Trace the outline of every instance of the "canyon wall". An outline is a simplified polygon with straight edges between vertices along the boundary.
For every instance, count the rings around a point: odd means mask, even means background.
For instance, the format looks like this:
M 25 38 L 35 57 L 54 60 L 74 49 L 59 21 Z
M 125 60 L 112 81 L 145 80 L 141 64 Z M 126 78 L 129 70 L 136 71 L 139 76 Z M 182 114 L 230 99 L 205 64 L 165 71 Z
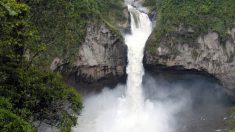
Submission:
M 195 31 L 189 28 L 177 27 L 174 34 L 170 34 L 166 35 L 162 38 L 160 42 L 154 44 L 155 45 L 154 49 L 148 50 L 145 51 L 145 65 L 156 65 L 160 64 L 168 67 L 175 66 L 180 66 L 185 69 L 195 69 L 199 71 L 203 71 L 208 73 L 220 80 L 223 85 L 226 89 L 227 93 L 235 97 L 235 36 L 235 28 L 229 29 L 228 32 L 229 35 L 227 40 L 223 41 L 220 38 L 219 34 L 215 32 L 208 32 L 207 34 L 199 36 L 195 41 L 178 41 L 179 39 L 178 35 L 186 34 L 190 34 Z M 153 45 L 151 36 L 147 45 L 146 49 L 148 49 L 151 44 Z
M 126 54 L 127 49 L 122 36 L 118 33 L 110 30 L 105 24 L 101 23 L 89 23 L 86 28 L 86 34 L 84 43 L 79 47 L 76 53 L 75 57 L 74 62 L 72 62 L 70 66 L 65 66 L 60 58 L 55 58 L 51 65 L 51 70 L 59 70 L 63 73 L 69 76 L 73 76 L 77 82 L 93 83 L 105 78 L 107 79 L 110 77 L 121 77 L 125 75 L 126 59 Z

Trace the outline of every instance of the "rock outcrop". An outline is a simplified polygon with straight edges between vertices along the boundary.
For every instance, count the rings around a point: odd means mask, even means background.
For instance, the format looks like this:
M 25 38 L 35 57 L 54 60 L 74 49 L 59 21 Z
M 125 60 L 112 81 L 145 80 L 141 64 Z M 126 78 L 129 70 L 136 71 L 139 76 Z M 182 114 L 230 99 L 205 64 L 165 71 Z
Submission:
M 227 40 L 223 42 L 220 39 L 219 35 L 215 32 L 210 32 L 203 36 L 198 37 L 195 41 L 187 42 L 176 42 L 173 40 L 177 39 L 174 35 L 163 38 L 161 40 L 159 43 L 155 44 L 153 51 L 147 50 L 145 52 L 145 58 L 144 60 L 146 65 L 153 65 L 160 64 L 171 67 L 172 66 L 180 66 L 186 69 L 195 69 L 201 71 L 205 71 L 214 76 L 221 81 L 221 83 L 225 86 L 227 93 L 235 97 L 235 28 L 232 28 L 229 32 L 229 36 Z M 183 32 L 180 30 L 176 31 L 176 34 L 189 34 L 194 31 L 192 29 L 188 29 Z M 147 49 L 151 42 L 147 42 Z
M 55 58 L 51 65 L 51 70 L 59 69 L 66 74 L 73 75 L 77 82 L 93 83 L 103 78 L 108 78 L 112 76 L 119 77 L 125 75 L 126 59 L 126 53 L 127 49 L 123 39 L 121 35 L 115 32 L 110 30 L 105 24 L 99 23 L 100 24 L 94 23 L 89 23 L 86 28 L 86 34 L 85 41 L 79 48 L 75 57 L 75 61 L 67 68 L 59 58 Z

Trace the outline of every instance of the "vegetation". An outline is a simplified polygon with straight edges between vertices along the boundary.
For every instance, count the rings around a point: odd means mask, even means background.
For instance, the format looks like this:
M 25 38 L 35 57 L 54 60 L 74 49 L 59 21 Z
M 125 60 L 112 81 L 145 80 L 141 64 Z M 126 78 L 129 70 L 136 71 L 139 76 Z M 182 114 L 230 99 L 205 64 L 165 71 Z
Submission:
M 41 56 L 40 62 L 44 61 L 46 66 L 50 63 L 54 57 L 58 57 L 63 58 L 64 63 L 69 63 L 75 56 L 80 44 L 84 41 L 86 30 L 86 25 L 91 22 L 95 22 L 97 23 L 101 22 L 105 23 L 113 30 L 117 30 L 117 21 L 123 20 L 122 9 L 123 8 L 122 4 L 122 0 L 72 0 L 68 1 L 62 0 L 34 0 L 30 1 L 26 0 L 22 0 L 31 7 L 32 16 L 31 20 L 36 26 L 39 31 L 42 40 L 46 45 L 48 51 Z M 42 65 L 42 63 L 39 64 Z
M 58 73 L 54 73 L 46 70 L 41 69 L 33 63 L 40 53 L 45 51 L 47 47 L 41 40 L 36 27 L 30 22 L 31 16 L 30 11 L 30 7 L 21 1 L 11 0 L 1 0 L 0 3 L 0 58 L 0 112 L 0 132 L 7 132 L 13 131 L 18 132 L 32 132 L 36 130 L 32 127 L 32 122 L 37 121 L 42 121 L 60 128 L 62 131 L 66 132 L 70 131 L 71 127 L 76 124 L 76 118 L 82 108 L 81 99 L 78 93 L 64 83 L 62 78 Z
M 219 33 L 222 41 L 226 40 L 228 36 L 228 29 L 234 26 L 235 16 L 235 0 L 201 0 L 203 1 L 197 0 L 145 0 L 145 5 L 157 10 L 158 14 L 157 25 L 154 33 L 155 35 L 151 37 L 157 38 L 151 43 L 156 43 L 160 41 L 160 39 L 166 35 L 166 34 L 170 34 L 175 32 L 177 27 L 181 26 L 187 29 L 192 28 L 193 33 L 192 31 L 188 36 L 184 36 L 180 35 L 176 37 L 183 37 L 184 40 L 188 38 L 190 42 L 195 41 L 195 38 L 208 32 L 209 31 L 213 31 Z
M 122 12 L 123 9 L 122 0 L 72 0 L 68 1 L 62 0 L 0 0 L 0 7 L 0 68 L 0 131 L 3 132 L 13 131 L 18 132 L 33 132 L 36 130 L 32 124 L 35 121 L 42 121 L 50 125 L 58 127 L 63 132 L 69 132 L 72 126 L 76 124 L 76 119 L 82 108 L 81 98 L 76 91 L 65 84 L 62 77 L 59 73 L 54 73 L 48 70 L 48 65 L 52 60 L 53 57 L 62 57 L 66 63 L 73 59 L 80 44 L 84 41 L 87 23 L 105 23 L 112 31 L 116 31 L 118 27 L 117 21 L 123 21 L 124 18 Z
M 34 121 L 43 121 L 51 125 L 58 127 L 63 132 L 69 132 L 71 128 L 76 122 L 76 118 L 82 108 L 81 98 L 75 90 L 64 83 L 61 75 L 50 71 L 46 68 L 51 61 L 52 57 L 58 56 L 63 58 L 65 62 L 70 62 L 80 45 L 84 40 L 86 31 L 86 27 L 90 22 L 101 23 L 105 23 L 112 31 L 116 31 L 118 27 L 117 22 L 121 22 L 125 19 L 122 13 L 123 7 L 122 0 L 45 0 L 0 0 L 0 79 L 0 132 L 33 132 L 37 129 L 32 125 Z M 182 26 L 185 28 L 192 28 L 193 32 L 188 36 L 183 36 L 191 40 L 200 35 L 212 31 L 219 32 L 222 41 L 228 38 L 227 29 L 233 26 L 235 18 L 235 0 L 145 0 L 146 6 L 150 6 L 152 10 L 157 9 L 158 15 L 157 25 L 153 36 L 154 40 L 153 45 L 167 34 L 175 32 L 176 27 Z
M 106 23 L 112 30 L 119 30 L 117 29 L 118 27 L 117 23 L 121 23 L 126 21 L 126 19 L 123 14 L 123 10 L 125 7 L 123 5 L 123 0 L 96 0 L 98 5 L 98 9 L 100 13 L 99 14 L 100 19 Z
M 232 109 L 231 107 L 230 113 L 229 111 L 230 117 L 225 120 L 230 129 L 231 129 L 230 132 L 235 132 L 235 117 L 234 119 L 235 111 L 235 107 L 233 107 Z
M 35 132 L 35 129 L 27 122 L 21 118 L 10 111 L 9 110 L 1 109 L 0 110 L 0 128 L 1 132 Z

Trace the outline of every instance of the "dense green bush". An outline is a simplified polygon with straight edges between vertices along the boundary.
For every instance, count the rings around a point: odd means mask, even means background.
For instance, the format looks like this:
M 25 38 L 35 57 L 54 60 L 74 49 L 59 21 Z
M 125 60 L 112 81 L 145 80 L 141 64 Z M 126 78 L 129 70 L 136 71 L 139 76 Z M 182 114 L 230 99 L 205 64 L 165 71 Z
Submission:
M 13 131 L 20 132 L 30 132 L 35 130 L 32 127 L 29 122 L 38 121 L 46 121 L 48 124 L 59 127 L 63 131 L 70 131 L 71 127 L 76 124 L 77 115 L 79 114 L 82 108 L 81 99 L 77 91 L 71 88 L 64 83 L 62 77 L 58 74 L 42 69 L 32 65 L 34 60 L 39 54 L 41 52 L 45 50 L 46 46 L 42 43 L 35 27 L 31 22 L 30 7 L 22 2 L 18 2 L 15 0 L 1 0 L 0 3 L 0 58 L 0 121 L 0 131 L 3 132 Z
M 0 107 L 0 131 L 3 132 L 35 132 L 35 129 L 27 122 L 21 118 L 10 111 L 5 109 L 1 109 Z
M 80 97 L 77 92 L 73 89 L 64 84 L 62 77 L 52 72 L 42 71 L 35 68 L 24 69 L 24 68 L 11 69 L 3 67 L 0 67 L 0 71 L 2 71 L 2 75 L 4 75 L 4 80 L 1 80 L 1 84 L 5 84 L 0 86 L 0 92 L 2 97 L 9 98 L 12 104 L 14 113 L 16 113 L 25 119 L 28 120 L 33 117 L 33 121 L 38 121 L 47 120 L 51 125 L 55 125 L 59 122 L 60 125 L 63 125 L 63 122 L 67 120 L 72 120 L 72 124 L 64 126 L 58 126 L 59 127 L 65 127 L 70 128 L 71 126 L 76 124 L 76 115 L 79 114 L 82 107 Z M 71 109 L 74 111 L 73 116 L 66 110 Z M 70 117 L 65 120 L 64 116 Z
M 33 53 L 37 53 L 42 50 L 44 48 L 42 43 L 40 43 L 39 38 L 37 35 L 37 31 L 34 26 L 30 23 L 28 21 L 30 18 L 29 10 L 30 8 L 26 5 L 22 3 L 16 2 L 14 1 L 16 0 L 1 0 L 0 3 L 0 32 L 1 30 L 0 39 L 0 56 L 5 58 L 6 59 L 13 59 L 19 64 L 23 61 L 26 51 L 29 51 Z
M 33 127 L 26 121 L 20 117 L 13 113 L 12 112 L 12 108 L 13 108 L 11 103 L 10 103 L 9 99 L 3 98 L 5 97 L 0 97 L 0 131 L 3 132 L 33 132 L 35 131 Z

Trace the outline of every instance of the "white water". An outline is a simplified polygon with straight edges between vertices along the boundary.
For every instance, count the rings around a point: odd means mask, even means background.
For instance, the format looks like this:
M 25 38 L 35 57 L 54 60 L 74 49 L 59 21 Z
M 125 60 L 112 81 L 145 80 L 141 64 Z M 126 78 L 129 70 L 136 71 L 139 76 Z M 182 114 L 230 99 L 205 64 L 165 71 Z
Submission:
M 142 88 L 142 78 L 144 74 L 144 70 L 142 62 L 145 44 L 152 30 L 152 25 L 147 14 L 141 12 L 129 5 L 128 8 L 131 15 L 131 28 L 132 34 L 125 35 L 125 41 L 128 48 L 128 63 L 127 70 L 128 78 L 126 86 L 119 86 L 113 90 L 104 90 L 101 94 L 92 96 L 85 99 L 84 103 L 85 107 L 81 115 L 78 120 L 78 126 L 72 129 L 75 132 L 173 132 L 173 127 L 171 121 L 172 111 L 174 111 L 174 107 L 169 107 L 170 111 L 168 108 L 169 104 L 165 105 L 158 102 L 154 102 L 146 101 L 143 95 Z
M 152 25 L 147 14 L 143 13 L 140 12 L 131 6 L 128 6 L 129 11 L 131 15 L 131 30 L 132 34 L 127 34 L 125 37 L 125 42 L 128 47 L 128 61 L 127 70 L 126 70 L 128 75 L 127 84 L 126 100 L 128 101 L 130 108 L 130 109 L 137 110 L 135 111 L 140 110 L 143 106 L 144 98 L 143 100 L 142 89 L 142 78 L 144 74 L 144 70 L 142 62 L 143 58 L 143 55 L 145 44 L 152 30 Z

